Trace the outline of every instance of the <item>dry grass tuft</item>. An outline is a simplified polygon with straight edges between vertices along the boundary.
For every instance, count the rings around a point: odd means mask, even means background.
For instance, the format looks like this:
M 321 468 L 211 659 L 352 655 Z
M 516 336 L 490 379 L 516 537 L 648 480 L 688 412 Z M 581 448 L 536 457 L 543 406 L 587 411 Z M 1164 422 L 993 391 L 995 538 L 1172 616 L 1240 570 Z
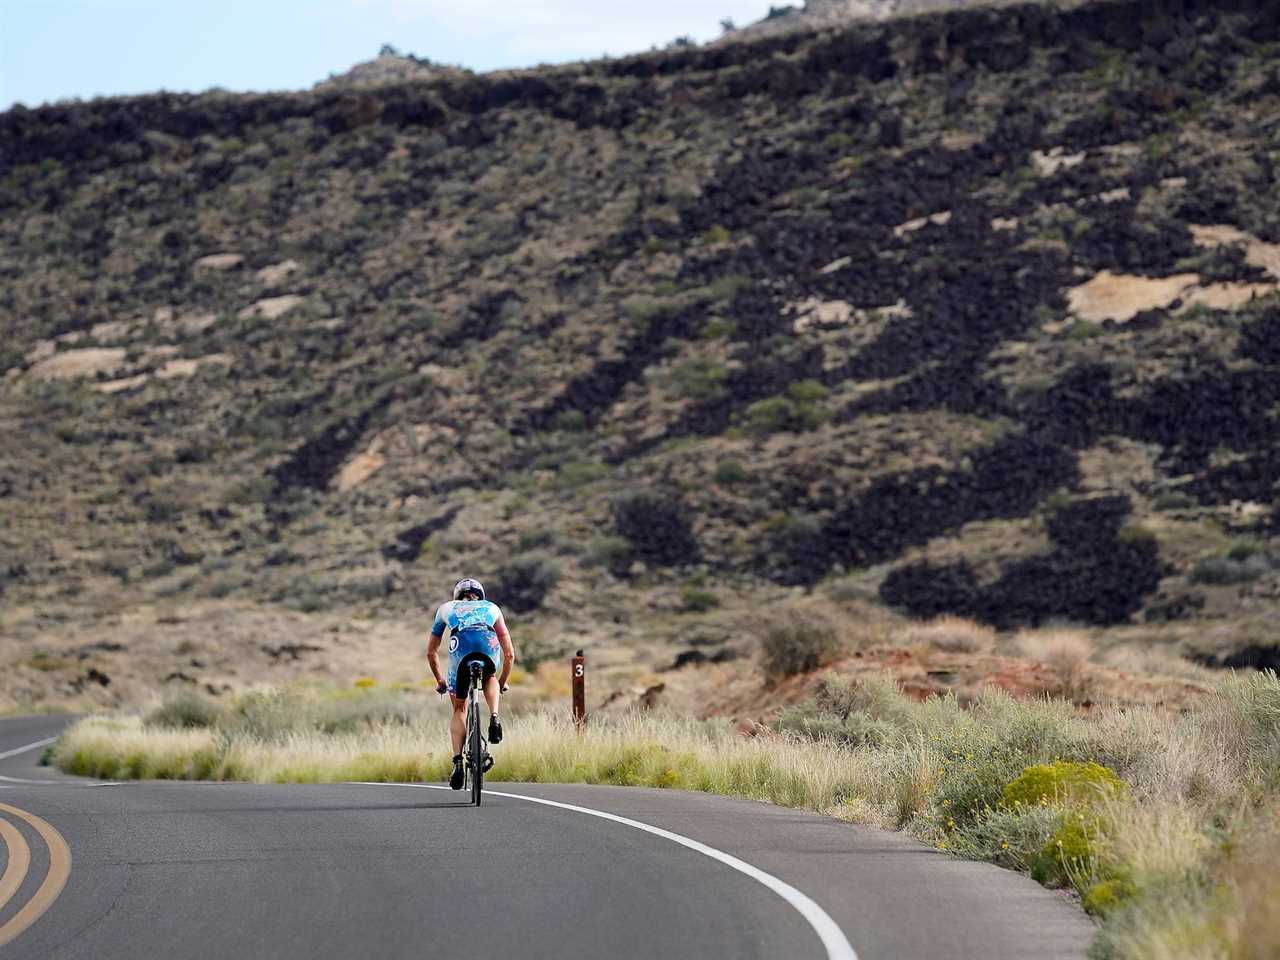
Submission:
M 1047 692 L 1077 702 L 1089 699 L 1088 663 L 1094 652 L 1094 643 L 1086 633 L 1072 630 L 1059 629 L 1047 631 L 1023 631 L 1015 637 L 1013 645 L 1021 656 L 1043 663 L 1055 673 L 1058 682 Z
M 995 631 L 990 627 L 966 618 L 946 615 L 925 623 L 913 624 L 904 632 L 904 642 L 910 647 L 921 645 L 933 650 L 946 653 L 961 653 L 974 654 L 991 652 L 995 645 Z

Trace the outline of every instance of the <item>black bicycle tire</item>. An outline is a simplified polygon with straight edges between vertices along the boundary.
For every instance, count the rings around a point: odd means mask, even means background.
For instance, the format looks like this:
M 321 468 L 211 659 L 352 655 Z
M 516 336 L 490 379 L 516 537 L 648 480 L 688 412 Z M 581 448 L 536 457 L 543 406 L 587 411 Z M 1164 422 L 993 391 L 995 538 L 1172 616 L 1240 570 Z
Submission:
M 480 728 L 479 705 L 473 698 L 470 708 L 471 733 L 469 747 L 472 772 L 472 801 L 475 806 L 480 806 L 482 801 L 483 777 L 483 754 Z

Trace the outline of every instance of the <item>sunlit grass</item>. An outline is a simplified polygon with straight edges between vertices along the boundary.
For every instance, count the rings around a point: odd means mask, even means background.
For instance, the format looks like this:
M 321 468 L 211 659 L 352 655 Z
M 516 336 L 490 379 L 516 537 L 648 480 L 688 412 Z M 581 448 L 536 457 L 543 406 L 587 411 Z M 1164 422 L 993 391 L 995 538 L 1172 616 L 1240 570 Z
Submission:
M 952 697 L 916 702 L 899 695 L 889 679 L 830 679 L 809 712 L 794 714 L 787 733 L 743 737 L 728 724 L 644 712 L 594 717 L 580 735 L 565 713 L 546 711 L 510 717 L 490 781 L 606 784 L 684 789 L 765 801 L 910 833 L 940 849 L 1030 872 L 1044 882 L 1075 887 L 1103 922 L 1098 957 L 1263 957 L 1276 941 L 1275 873 L 1255 850 L 1280 853 L 1280 699 L 1280 682 L 1273 673 L 1225 677 L 1213 693 L 1182 714 L 1145 707 L 1104 710 L 1084 717 L 1063 701 L 1021 701 L 991 690 L 966 710 Z M 68 772 L 109 778 L 213 779 L 273 783 L 444 781 L 450 769 L 445 710 L 432 698 L 407 690 L 331 690 L 311 687 L 254 692 L 215 710 L 174 702 L 143 717 L 97 717 L 77 722 L 56 745 L 52 761 Z M 1113 770 L 1125 783 L 1110 791 L 1071 790 L 1015 802 L 1004 788 L 1032 766 L 1044 771 Z

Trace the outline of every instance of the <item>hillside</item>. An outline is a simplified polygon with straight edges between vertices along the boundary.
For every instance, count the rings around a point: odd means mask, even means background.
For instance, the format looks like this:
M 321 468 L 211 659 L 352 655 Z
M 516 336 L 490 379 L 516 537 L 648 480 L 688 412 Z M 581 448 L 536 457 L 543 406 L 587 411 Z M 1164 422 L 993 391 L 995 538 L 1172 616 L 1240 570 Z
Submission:
M 651 667 L 691 644 L 730 658 L 765 604 L 811 587 L 838 603 L 884 605 L 919 616 L 953 611 L 1005 628 L 1071 620 L 1112 641 L 1267 658 L 1280 601 L 1280 550 L 1274 524 L 1280 468 L 1280 198 L 1280 11 L 1268 0 L 978 9 L 556 68 L 271 96 L 165 94 L 0 113 L 0 653 L 16 703 L 75 694 L 120 696 L 119 677 L 221 688 L 289 669 L 344 675 L 372 654 L 342 641 L 382 627 L 416 646 L 415 622 L 463 569 L 487 579 L 535 653 L 586 645 Z M 298 637 L 332 632 L 333 651 Z

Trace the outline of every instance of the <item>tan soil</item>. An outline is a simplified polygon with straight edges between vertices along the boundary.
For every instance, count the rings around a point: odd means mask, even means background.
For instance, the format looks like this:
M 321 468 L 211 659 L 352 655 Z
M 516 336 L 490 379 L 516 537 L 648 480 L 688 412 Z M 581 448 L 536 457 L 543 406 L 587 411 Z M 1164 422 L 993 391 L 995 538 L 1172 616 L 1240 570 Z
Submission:
M 244 258 L 241 254 L 227 253 L 208 255 L 196 261 L 194 266 L 198 270 L 206 270 L 218 272 L 224 272 L 240 268 L 244 262 Z
M 1163 278 L 1155 278 L 1113 274 L 1108 271 L 1103 271 L 1085 283 L 1069 290 L 1067 294 L 1071 312 L 1081 319 L 1093 322 L 1101 322 L 1108 319 L 1124 323 L 1143 311 L 1165 307 L 1185 296 L 1190 289 L 1198 285 L 1200 278 L 1197 274 L 1180 274 Z
M 347 492 L 361 485 L 386 465 L 386 458 L 380 453 L 372 449 L 358 455 L 345 465 L 334 479 L 334 487 L 341 492 Z
M 300 264 L 293 260 L 288 260 L 283 262 L 266 267 L 258 271 L 256 275 L 257 280 L 266 288 L 272 288 L 278 285 L 301 268 Z
M 1214 247 L 1223 245 L 1240 244 L 1244 246 L 1246 262 L 1251 265 L 1267 271 L 1280 280 L 1280 244 L 1267 243 L 1242 230 L 1230 225 L 1192 225 L 1190 229 L 1196 243 L 1203 247 Z
M 263 299 L 240 311 L 237 317 L 244 319 L 255 316 L 261 316 L 269 320 L 277 319 L 281 317 L 305 303 L 305 297 L 297 295 L 285 295 L 283 296 Z
M 950 222 L 952 215 L 952 211 L 944 211 L 930 215 L 914 219 L 894 227 L 894 235 L 899 238 L 909 233 L 917 231 L 930 224 L 942 226 Z
M 49 381 L 94 376 L 100 373 L 110 373 L 122 368 L 126 361 L 126 351 L 122 348 L 85 348 L 64 351 L 42 359 L 30 369 L 30 376 L 35 379 Z

